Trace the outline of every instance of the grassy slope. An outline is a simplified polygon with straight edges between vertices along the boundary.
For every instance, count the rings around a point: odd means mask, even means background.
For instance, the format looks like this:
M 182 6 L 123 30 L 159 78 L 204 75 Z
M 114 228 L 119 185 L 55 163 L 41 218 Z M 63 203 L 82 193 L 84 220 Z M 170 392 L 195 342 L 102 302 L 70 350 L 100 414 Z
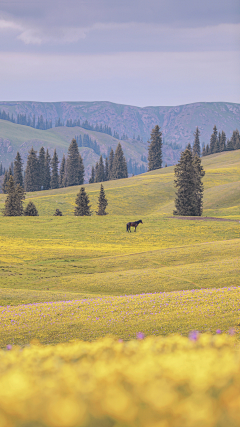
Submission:
M 240 210 L 239 203 L 240 151 L 206 157 L 203 161 L 205 172 L 204 215 L 224 217 L 235 221 L 182 221 L 172 217 L 174 192 L 173 183 L 173 168 L 166 168 L 128 179 L 104 183 L 109 203 L 107 217 L 73 217 L 74 202 L 79 187 L 27 194 L 27 200 L 32 199 L 40 211 L 40 216 L 36 218 L 1 218 L 1 253 L 0 276 L 1 284 L 0 305 L 49 301 L 68 300 L 97 297 L 138 294 L 231 286 L 240 286 L 240 270 L 239 255 L 240 248 L 239 229 Z M 142 218 L 143 224 L 138 227 L 137 233 L 126 233 L 125 227 L 127 221 Z M 99 190 L 99 184 L 86 185 L 94 211 Z M 52 215 L 57 206 L 64 211 L 64 216 L 57 218 Z M 167 331 L 177 330 L 173 316 Z M 5 196 L 0 194 L 0 206 L 3 206 Z M 185 322 L 181 329 L 186 332 L 189 325 Z M 230 316 L 224 327 L 232 326 Z M 154 323 L 149 322 L 149 330 L 154 331 Z M 97 332 L 94 336 L 100 336 L 102 331 L 106 331 L 105 327 Z M 79 330 L 77 325 L 73 337 L 78 336 Z M 64 337 L 58 330 L 59 340 Z M 90 327 L 85 323 L 86 331 Z

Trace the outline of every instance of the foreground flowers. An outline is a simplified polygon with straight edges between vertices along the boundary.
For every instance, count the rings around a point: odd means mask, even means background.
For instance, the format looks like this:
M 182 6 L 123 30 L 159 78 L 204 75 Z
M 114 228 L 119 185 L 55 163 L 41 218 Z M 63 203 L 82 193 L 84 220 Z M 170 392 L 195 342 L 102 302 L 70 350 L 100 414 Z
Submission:
M 234 338 L 220 334 L 213 336 L 205 334 L 200 334 L 191 339 L 179 336 L 159 337 L 151 337 L 125 342 L 108 337 L 94 342 L 77 341 L 53 346 L 44 346 L 33 344 L 22 349 L 14 346 L 0 352 L 0 426 L 5 427 L 27 426 L 62 427 L 107 427 L 111 426 L 152 427 L 189 427 L 240 426 L 240 351 Z

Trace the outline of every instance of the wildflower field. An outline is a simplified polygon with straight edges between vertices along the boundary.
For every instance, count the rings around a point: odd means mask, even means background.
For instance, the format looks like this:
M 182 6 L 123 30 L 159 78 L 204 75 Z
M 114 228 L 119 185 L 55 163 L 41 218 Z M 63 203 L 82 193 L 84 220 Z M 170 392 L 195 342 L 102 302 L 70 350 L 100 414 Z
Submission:
M 33 200 L 39 212 L 39 217 L 0 217 L 0 349 L 0 427 L 128 427 L 165 427 L 240 426 L 240 420 L 237 409 L 240 404 L 240 360 L 239 355 L 240 317 L 240 150 L 204 157 L 204 210 L 202 219 L 172 217 L 174 204 L 173 167 L 167 168 L 127 179 L 103 183 L 109 204 L 105 218 L 95 215 L 100 184 L 86 185 L 94 214 L 90 217 L 73 217 L 75 199 L 80 187 L 73 187 L 27 194 L 26 201 Z M 131 220 L 143 220 L 135 233 L 126 233 L 126 223 Z M 63 217 L 53 217 L 56 207 L 63 211 Z M 6 196 L 0 195 L 0 210 Z

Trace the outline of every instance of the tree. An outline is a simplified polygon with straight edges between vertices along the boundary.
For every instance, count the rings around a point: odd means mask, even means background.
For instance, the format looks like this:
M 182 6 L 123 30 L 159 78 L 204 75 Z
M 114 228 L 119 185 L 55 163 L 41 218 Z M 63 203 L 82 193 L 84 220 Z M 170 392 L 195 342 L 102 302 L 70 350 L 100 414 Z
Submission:
M 216 125 L 214 125 L 213 130 L 213 132 L 210 139 L 210 144 L 209 148 L 210 150 L 210 154 L 213 154 L 215 151 L 216 144 L 218 136 L 217 128 Z
M 45 157 L 44 170 L 44 188 L 45 190 L 49 190 L 51 187 L 51 167 L 50 169 L 51 162 L 51 158 L 47 148 Z
M 64 183 L 65 167 L 65 162 L 66 164 L 65 158 L 64 154 L 60 165 L 59 176 L 59 187 L 61 188 L 65 186 Z
M 128 178 L 127 164 L 126 160 L 124 156 L 122 148 L 120 143 L 118 143 L 116 150 L 115 150 L 113 162 L 111 174 L 111 178 L 114 179 Z
M 109 169 L 108 160 L 107 156 L 105 160 L 104 175 L 104 181 L 108 181 L 109 179 Z
M 95 181 L 95 169 L 93 165 L 92 167 L 91 176 L 89 180 L 89 183 L 94 183 Z
M 7 171 L 5 171 L 3 182 L 2 187 L 2 192 L 5 194 L 7 194 L 7 184 L 9 180 L 10 176 L 9 172 Z
M 104 180 L 104 165 L 102 155 L 101 155 L 99 159 L 98 167 L 96 168 L 95 175 L 95 182 L 103 182 Z
M 30 191 L 36 191 L 40 190 L 39 179 L 39 162 L 36 153 L 33 148 L 29 151 L 29 154 L 27 160 L 27 164 L 25 174 L 25 190 L 29 192 Z
M 84 169 L 82 159 L 80 156 L 76 139 L 73 139 L 70 144 L 68 151 L 67 164 L 67 185 L 70 186 L 79 185 L 83 184 L 84 178 Z
M 99 197 L 98 200 L 98 208 L 97 215 L 106 215 L 106 208 L 108 204 L 108 202 L 106 198 L 103 185 L 101 184 Z
M 111 149 L 109 155 L 109 180 L 113 179 L 112 178 L 113 165 L 114 159 L 114 152 L 112 148 Z
M 45 167 L 45 151 L 44 147 L 41 147 L 39 151 L 39 154 L 38 158 L 39 162 L 39 185 L 41 189 L 44 189 L 44 185 Z
M 53 157 L 51 161 L 51 166 L 52 170 L 51 177 L 51 188 L 54 189 L 59 188 L 59 180 L 58 169 L 58 165 L 59 163 L 57 153 L 55 148 L 54 152 Z
M 192 151 L 193 151 L 193 156 L 197 155 L 199 158 L 201 154 L 200 144 L 200 142 L 199 135 L 200 137 L 200 132 L 197 126 L 196 128 L 196 132 L 195 130 L 194 137 L 195 137 Z
M 18 151 L 16 157 L 14 161 L 13 176 L 15 184 L 19 184 L 22 188 L 23 186 L 23 164 L 22 159 L 19 153 Z
M 148 169 L 149 171 L 158 169 L 162 167 L 162 134 L 158 125 L 156 125 L 152 130 L 150 138 L 150 141 L 148 141 L 149 146 L 148 149 Z
M 222 131 L 221 135 L 221 139 L 220 150 L 221 152 L 226 151 L 226 135 L 224 131 Z
M 15 185 L 15 183 L 12 175 L 11 174 L 8 182 L 7 185 L 7 197 L 5 201 L 5 206 L 3 211 L 3 215 L 6 216 L 19 216 L 23 215 L 23 201 L 25 197 L 24 191 L 20 184 Z
M 202 157 L 205 156 L 206 156 L 206 152 L 205 143 L 203 146 L 202 153 Z
M 77 216 L 90 216 L 91 214 L 91 210 L 90 212 L 91 205 L 89 205 L 89 198 L 86 192 L 84 187 L 81 187 L 81 188 L 78 194 L 77 195 L 76 202 L 75 202 L 77 206 L 75 208 L 74 215 Z
M 176 194 L 175 203 L 176 209 L 173 211 L 174 215 L 191 216 L 200 216 L 202 213 L 202 208 L 203 186 L 201 179 L 205 174 L 201 165 L 201 159 L 197 156 L 193 157 L 191 150 L 187 149 L 181 153 L 180 159 L 175 169 L 175 178 L 174 182 L 177 190 Z
M 24 211 L 24 216 L 37 216 L 39 215 L 37 210 L 36 207 L 32 201 L 30 201 L 26 207 Z

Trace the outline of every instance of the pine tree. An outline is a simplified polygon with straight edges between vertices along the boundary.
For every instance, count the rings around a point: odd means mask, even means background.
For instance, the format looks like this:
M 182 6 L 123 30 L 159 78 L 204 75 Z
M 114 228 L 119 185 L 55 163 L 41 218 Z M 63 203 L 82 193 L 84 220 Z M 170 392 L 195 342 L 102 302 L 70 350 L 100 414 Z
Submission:
M 217 140 L 218 134 L 216 125 L 214 125 L 213 130 L 213 132 L 210 139 L 210 144 L 209 149 L 210 153 L 208 154 L 213 154 L 215 152 L 215 148 Z
M 39 162 L 36 153 L 33 148 L 29 151 L 29 154 L 27 160 L 27 164 L 25 174 L 25 190 L 29 192 L 36 191 L 40 190 L 39 175 Z
M 196 129 L 196 130 L 194 134 L 195 139 L 194 142 L 192 152 L 193 150 L 193 156 L 194 156 L 198 155 L 196 156 L 200 157 L 201 153 L 200 145 L 200 141 L 199 136 L 200 136 L 200 132 L 197 126 Z
M 68 151 L 67 164 L 67 185 L 70 186 L 79 185 L 83 184 L 83 180 L 84 170 L 83 165 L 80 160 L 80 157 L 78 147 L 76 140 L 77 139 L 73 139 L 70 144 Z
M 209 143 L 208 145 L 207 143 L 206 150 L 206 155 L 209 155 L 210 153 Z
M 152 130 L 150 138 L 150 141 L 148 141 L 149 146 L 148 149 L 148 169 L 149 171 L 158 169 L 162 167 L 162 134 L 158 125 L 156 125 Z
M 205 156 L 206 156 L 206 154 L 205 143 L 203 146 L 202 153 L 202 157 Z
M 5 171 L 3 182 L 2 187 L 2 192 L 5 194 L 7 194 L 7 184 L 9 180 L 10 176 L 8 172 L 9 171 Z
M 51 187 L 51 167 L 50 169 L 51 162 L 51 158 L 47 148 L 45 157 L 44 170 L 44 188 L 45 190 L 49 190 Z
M 126 160 L 124 156 L 122 148 L 120 143 L 118 143 L 116 150 L 115 149 L 113 164 L 111 174 L 111 178 L 114 179 L 119 179 L 126 178 L 128 177 L 127 164 Z
M 108 163 L 108 159 L 107 156 L 105 160 L 104 175 L 104 181 L 108 181 L 109 179 L 109 168 Z
M 112 178 L 113 167 L 114 159 L 114 152 L 112 148 L 111 149 L 109 155 L 109 180 L 113 179 Z
M 41 147 L 39 151 L 39 157 L 38 155 L 39 165 L 39 181 L 40 189 L 44 189 L 45 171 L 45 151 L 44 147 Z
M 54 189 L 59 188 L 59 183 L 58 166 L 58 162 L 59 164 L 57 153 L 55 148 L 53 156 L 51 163 L 52 172 L 51 175 L 51 188 Z
M 222 131 L 221 136 L 221 141 L 220 150 L 221 152 L 226 151 L 226 135 L 224 131 Z
M 240 149 L 240 137 L 238 129 L 234 130 L 231 138 L 232 146 L 234 150 Z
M 60 188 L 64 187 L 64 183 L 65 167 L 65 157 L 64 154 L 60 165 L 59 176 L 59 186 Z
M 74 215 L 77 216 L 89 216 L 91 215 L 91 211 L 90 210 L 91 206 L 89 204 L 89 198 L 86 192 L 84 187 L 81 187 L 81 188 L 78 194 L 77 193 L 76 204 L 77 205 L 75 208 Z
M 106 215 L 106 208 L 108 204 L 108 202 L 106 198 L 103 185 L 101 184 L 99 197 L 98 200 L 98 208 L 97 215 Z
M 214 153 L 218 153 L 220 152 L 221 140 L 221 136 L 220 132 L 219 132 L 215 142 L 214 151 Z
M 89 180 L 89 183 L 94 183 L 95 181 L 95 169 L 93 165 L 92 167 L 91 176 Z
M 102 155 L 101 155 L 99 159 L 98 167 L 96 167 L 95 174 L 95 182 L 103 182 L 104 180 L 104 165 Z
M 36 207 L 32 201 L 30 201 L 26 207 L 23 214 L 25 215 L 23 216 L 37 216 L 39 215 L 37 210 Z
M 174 215 L 191 216 L 200 216 L 202 213 L 202 208 L 203 186 L 201 180 L 202 176 L 204 176 L 204 172 L 202 167 L 200 158 L 196 156 L 193 158 L 192 152 L 187 148 L 181 155 L 180 159 L 175 169 L 175 178 L 174 182 L 177 190 L 176 194 L 175 203 L 176 209 L 173 211 Z
M 79 158 L 78 175 L 78 184 L 81 185 L 84 183 L 84 174 L 85 172 L 84 167 L 83 160 L 81 156 L 81 154 L 79 154 Z
M 22 188 L 23 186 L 23 164 L 22 159 L 19 153 L 18 151 L 16 157 L 14 161 L 13 176 L 15 184 L 19 184 Z
M 3 215 L 6 216 L 21 216 L 23 213 L 23 201 L 25 198 L 24 191 L 22 187 L 19 184 L 15 185 L 14 180 L 12 175 L 10 175 L 9 180 L 7 184 L 7 197 L 5 201 L 5 206 L 3 211 Z
M 227 151 L 231 151 L 234 150 L 233 142 L 232 138 L 229 140 L 227 140 L 227 144 L 226 147 Z

